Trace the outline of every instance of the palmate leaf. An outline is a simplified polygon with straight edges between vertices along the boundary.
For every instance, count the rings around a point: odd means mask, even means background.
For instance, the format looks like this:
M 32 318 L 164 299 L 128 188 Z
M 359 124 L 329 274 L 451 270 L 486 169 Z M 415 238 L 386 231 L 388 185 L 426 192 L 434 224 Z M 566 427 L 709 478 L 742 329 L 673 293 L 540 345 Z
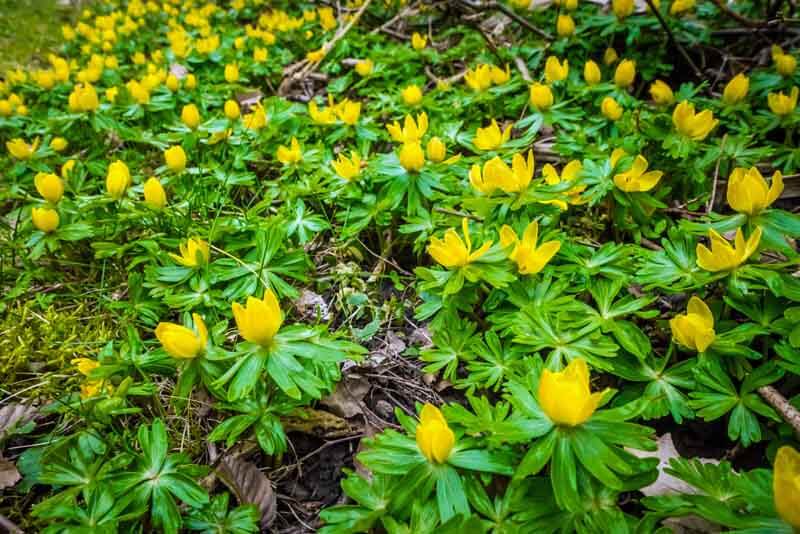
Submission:
M 658 288 L 670 292 L 681 291 L 701 286 L 710 282 L 714 278 L 711 274 L 704 271 L 697 266 L 696 247 L 696 241 L 688 232 L 682 232 L 676 228 L 671 228 L 668 233 L 669 239 L 662 239 L 663 251 L 641 251 L 642 262 L 636 274 L 636 280 L 645 286 L 647 290 Z

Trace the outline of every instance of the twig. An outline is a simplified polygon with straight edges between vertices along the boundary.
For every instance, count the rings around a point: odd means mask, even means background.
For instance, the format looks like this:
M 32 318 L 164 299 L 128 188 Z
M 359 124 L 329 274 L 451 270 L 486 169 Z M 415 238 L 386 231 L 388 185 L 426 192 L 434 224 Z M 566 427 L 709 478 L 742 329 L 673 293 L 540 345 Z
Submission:
M 553 41 L 553 36 L 535 26 L 526 19 L 516 13 L 507 6 L 496 1 L 491 1 L 486 3 L 483 7 L 487 9 L 495 9 L 500 11 L 513 20 L 530 31 L 535 33 L 544 39 L 549 41 Z
M 720 155 L 717 159 L 715 167 L 713 184 L 712 186 L 711 195 L 708 202 L 706 206 L 706 215 L 713 209 L 716 195 L 716 191 L 718 184 L 720 163 L 722 158 L 725 145 L 727 138 L 727 132 L 723 137 L 720 147 Z
M 685 60 L 689 65 L 697 78 L 703 78 L 703 73 L 697 66 L 680 43 L 677 41 L 667 23 L 661 14 L 658 8 L 654 5 L 653 0 L 645 0 L 653 13 L 666 33 L 668 38 L 678 50 Z
M 407 6 L 388 21 L 370 32 L 371 34 L 375 34 L 389 30 L 393 26 L 401 19 L 417 14 L 419 10 L 419 2 L 415 2 L 414 4 Z
M 2 515 L 0 515 L 0 527 L 6 532 L 10 534 L 24 534 L 22 530 L 19 527 Z
M 527 66 L 524 61 L 520 56 L 516 56 L 514 59 L 515 64 L 517 68 L 520 72 L 521 76 L 525 82 L 530 83 L 533 81 Z
M 464 212 L 457 211 L 439 207 L 434 207 L 433 211 L 449 215 L 456 216 L 464 218 L 464 217 L 472 220 L 479 221 L 483 221 L 483 219 L 474 215 Z
M 796 434 L 800 435 L 800 412 L 779 392 L 771 386 L 761 386 L 757 390 L 767 403 L 771 405 L 794 430 Z

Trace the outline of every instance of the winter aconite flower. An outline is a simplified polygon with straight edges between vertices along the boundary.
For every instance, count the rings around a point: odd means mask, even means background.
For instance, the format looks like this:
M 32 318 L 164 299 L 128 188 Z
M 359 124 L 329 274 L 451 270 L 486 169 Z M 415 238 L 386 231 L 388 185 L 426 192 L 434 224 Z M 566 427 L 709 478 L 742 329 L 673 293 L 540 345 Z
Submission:
M 516 263 L 520 273 L 533 275 L 540 272 L 560 249 L 561 245 L 559 241 L 548 241 L 537 246 L 538 238 L 538 224 L 535 220 L 527 226 L 521 240 L 511 226 L 505 225 L 501 228 L 500 239 L 503 247 L 509 249 L 509 259 Z
M 406 105 L 411 106 L 415 106 L 419 104 L 422 100 L 423 97 L 422 90 L 416 85 L 413 84 L 406 87 L 401 91 L 401 95 L 403 100 Z
M 169 148 L 164 151 L 164 157 L 166 165 L 171 171 L 178 173 L 185 171 L 187 160 L 186 155 L 183 149 L 180 145 L 176 145 Z
M 245 114 L 242 118 L 242 122 L 244 127 L 250 130 L 258 130 L 266 126 L 267 122 L 267 115 L 261 104 L 257 104 L 250 112 Z
M 33 143 L 29 144 L 20 138 L 16 138 L 6 142 L 6 147 L 10 155 L 19 160 L 27 160 L 31 158 L 36 151 L 39 145 L 39 138 L 35 139 Z
M 572 35 L 575 31 L 575 23 L 571 16 L 567 14 L 560 14 L 557 18 L 556 27 L 557 35 L 560 37 L 568 37 Z
M 437 263 L 447 268 L 455 268 L 462 267 L 479 259 L 487 253 L 492 244 L 491 241 L 485 243 L 476 251 L 472 252 L 472 243 L 470 238 L 469 227 L 467 219 L 463 217 L 462 222 L 463 241 L 454 228 L 449 228 L 445 233 L 443 241 L 436 237 L 431 237 L 431 241 L 428 247 L 428 252 Z
M 77 112 L 90 112 L 96 110 L 99 106 L 99 101 L 98 96 L 93 86 L 87 83 L 88 84 L 77 84 L 69 95 L 68 104 L 70 111 Z
M 356 124 L 359 118 L 361 110 L 361 103 L 345 99 L 334 107 L 334 111 L 336 115 L 343 123 L 351 126 Z
M 632 60 L 625 59 L 619 63 L 615 71 L 614 80 L 615 85 L 621 88 L 627 88 L 632 85 L 636 74 L 636 63 Z
M 347 181 L 353 181 L 360 174 L 361 166 L 361 159 L 359 155 L 356 151 L 351 151 L 351 158 L 349 159 L 342 153 L 339 154 L 338 159 L 331 162 L 332 167 L 339 177 Z
M 699 113 L 695 112 L 694 105 L 684 100 L 677 105 L 673 111 L 672 120 L 677 132 L 695 141 L 700 141 L 706 138 L 713 128 L 720 122 L 714 118 L 711 110 L 705 110 Z
M 208 341 L 208 332 L 205 324 L 201 316 L 197 313 L 193 313 L 194 330 L 178 324 L 165 322 L 159 322 L 155 330 L 155 335 L 166 352 L 175 358 L 182 359 L 191 359 L 195 358 L 204 352 Z
M 49 146 L 56 152 L 61 152 L 66 149 L 68 145 L 68 141 L 62 137 L 54 137 L 51 141 Z
M 727 83 L 723 91 L 722 99 L 724 103 L 730 105 L 735 104 L 743 100 L 747 96 L 749 89 L 749 78 L 742 73 L 739 73 Z
M 612 0 L 612 10 L 618 19 L 619 21 L 624 19 L 633 13 L 635 5 L 633 0 Z
M 762 231 L 759 226 L 745 242 L 741 228 L 737 229 L 734 246 L 713 229 L 709 230 L 711 249 L 702 244 L 698 244 L 696 248 L 697 260 L 697 265 L 704 270 L 711 272 L 729 271 L 735 269 L 744 263 L 757 249 L 762 235 Z
M 247 341 L 263 346 L 269 346 L 282 325 L 283 319 L 278 300 L 271 289 L 266 289 L 262 300 L 248 296 L 245 307 L 237 302 L 233 302 L 232 309 L 235 321 L 240 334 Z
M 773 45 L 771 51 L 774 64 L 778 73 L 785 77 L 789 77 L 793 75 L 797 66 L 796 58 L 790 54 L 785 54 L 781 47 L 777 45 Z
M 572 160 L 565 165 L 562 170 L 560 177 L 557 170 L 550 164 L 545 164 L 542 169 L 542 175 L 547 185 L 556 185 L 563 182 L 571 182 L 577 179 L 583 168 L 582 163 L 578 160 Z M 568 201 L 557 199 L 539 202 L 556 205 L 562 210 L 567 210 L 568 204 L 577 205 L 585 203 L 580 197 L 580 193 L 586 189 L 586 184 L 578 184 L 567 192 Z
M 554 56 L 549 56 L 546 61 L 544 71 L 545 79 L 548 84 L 566 79 L 569 72 L 569 65 L 567 59 L 564 59 L 562 63 Z
M 607 118 L 612 121 L 616 121 L 621 118 L 623 113 L 623 109 L 617 102 L 614 98 L 610 96 L 606 96 L 601 103 L 601 111 L 603 115 Z
M 699 297 L 693 296 L 689 301 L 686 314 L 676 316 L 669 322 L 673 338 L 681 345 L 702 354 L 714 342 L 715 336 L 713 315 L 707 305 Z
M 780 517 L 787 523 L 796 529 L 800 527 L 800 486 L 798 482 L 800 478 L 800 454 L 790 446 L 786 445 L 779 448 L 775 457 L 773 476 L 773 493 L 775 509 Z
M 109 165 L 106 178 L 106 189 L 109 195 L 115 200 L 120 200 L 131 183 L 131 179 L 130 172 L 126 164 L 120 160 L 116 160 Z
M 34 207 L 31 212 L 32 222 L 37 229 L 45 233 L 50 233 L 54 231 L 58 228 L 60 220 L 57 211 L 51 208 L 43 207 Z
M 240 117 L 240 108 L 238 103 L 234 100 L 227 100 L 224 105 L 223 111 L 226 117 L 230 120 L 234 120 Z
M 511 125 L 507 126 L 502 133 L 495 119 L 492 119 L 491 124 L 484 128 L 477 128 L 475 137 L 473 139 L 473 143 L 476 148 L 483 151 L 495 150 L 501 147 L 510 138 L 511 132 Z
M 596 62 L 589 60 L 584 64 L 584 79 L 587 85 L 591 86 L 595 85 L 601 81 L 602 77 L 600 69 Z
M 521 154 L 516 154 L 513 159 L 511 168 L 500 158 L 496 156 L 485 163 L 482 170 L 479 164 L 473 165 L 470 171 L 470 182 L 477 189 L 485 194 L 491 194 L 495 189 L 499 189 L 508 194 L 519 193 L 527 189 L 533 178 L 535 164 L 532 151 L 529 151 L 526 158 Z
M 398 157 L 401 165 L 406 171 L 414 173 L 422 169 L 425 162 L 425 155 L 421 146 L 421 142 L 405 142 L 400 149 Z
M 368 76 L 372 73 L 374 66 L 374 62 L 370 59 L 364 59 L 358 61 L 355 66 L 355 70 L 359 76 L 364 77 Z
M 290 147 L 286 147 L 285 145 L 280 145 L 277 150 L 276 157 L 281 163 L 290 165 L 299 163 L 303 158 L 302 150 L 296 137 L 292 137 Z
M 205 241 L 198 238 L 189 238 L 185 243 L 181 243 L 179 247 L 180 255 L 170 253 L 169 256 L 178 263 L 186 267 L 197 267 L 208 262 L 210 255 L 209 244 Z
M 438 137 L 432 137 L 426 145 L 426 154 L 427 158 L 435 163 L 439 163 L 445 160 L 447 151 L 445 143 Z
M 404 119 L 404 125 L 401 127 L 397 120 L 386 126 L 387 130 L 394 141 L 402 143 L 407 143 L 420 141 L 428 129 L 428 118 L 426 112 L 419 113 L 416 120 L 410 115 L 406 115 Z
M 695 0 L 674 0 L 670 6 L 670 15 L 676 15 L 688 11 L 694 8 L 695 4 Z
M 486 64 L 480 64 L 474 70 L 468 68 L 464 76 L 464 80 L 467 86 L 474 91 L 479 92 L 484 91 L 491 87 L 492 83 L 492 73 L 491 66 Z
M 549 86 L 544 84 L 534 83 L 529 87 L 529 100 L 531 105 L 541 112 L 547 111 L 554 103 L 554 97 L 552 91 Z
M 239 70 L 238 65 L 234 64 L 227 64 L 224 69 L 224 76 L 225 80 L 229 83 L 236 83 L 239 79 Z
M 618 54 L 613 47 L 608 47 L 604 52 L 603 61 L 606 66 L 610 66 L 618 60 Z
M 445 463 L 449 457 L 455 444 L 455 436 L 440 410 L 431 404 L 426 403 L 420 413 L 420 422 L 417 426 L 415 436 L 418 448 L 428 461 L 436 463 Z
M 798 97 L 798 88 L 793 86 L 790 93 L 788 96 L 781 92 L 768 94 L 768 106 L 772 112 L 780 117 L 786 116 L 792 113 L 796 108 Z
M 656 80 L 650 85 L 649 91 L 653 102 L 658 105 L 671 105 L 674 101 L 674 93 L 668 84 L 661 80 Z
M 36 175 L 34 179 L 34 184 L 39 194 L 46 200 L 52 204 L 58 203 L 62 197 L 64 192 L 64 188 L 63 181 L 56 174 L 39 172 Z
M 425 48 L 427 44 L 427 37 L 423 36 L 417 32 L 413 32 L 411 40 L 412 46 L 417 51 L 421 50 Z
M 184 124 L 191 129 L 195 129 L 201 122 L 201 117 L 198 109 L 195 104 L 188 104 L 183 107 L 181 113 L 181 119 Z
M 599 405 L 606 391 L 591 393 L 589 369 L 585 359 L 577 358 L 571 361 L 563 371 L 553 372 L 548 369 L 543 370 L 540 379 L 538 389 L 538 401 L 541 408 L 551 421 L 557 425 L 568 426 L 578 426 L 589 420 Z
M 735 168 L 729 178 L 727 188 L 727 201 L 731 208 L 740 213 L 753 217 L 769 206 L 780 196 L 784 188 L 783 178 L 780 170 L 774 173 L 769 187 L 761 173 L 755 166 L 749 169 Z
M 621 190 L 627 192 L 645 192 L 650 190 L 657 185 L 663 175 L 662 171 L 647 171 L 648 162 L 641 154 L 636 156 L 631 166 L 628 170 L 615 174 L 613 178 L 614 184 Z M 612 169 L 616 167 L 619 161 L 626 155 L 624 150 L 620 149 L 615 149 L 612 153 L 610 161 Z
M 165 206 L 167 201 L 166 196 L 166 192 L 158 179 L 154 177 L 150 177 L 144 184 L 143 189 L 145 203 L 152 208 L 157 210 L 161 209 Z

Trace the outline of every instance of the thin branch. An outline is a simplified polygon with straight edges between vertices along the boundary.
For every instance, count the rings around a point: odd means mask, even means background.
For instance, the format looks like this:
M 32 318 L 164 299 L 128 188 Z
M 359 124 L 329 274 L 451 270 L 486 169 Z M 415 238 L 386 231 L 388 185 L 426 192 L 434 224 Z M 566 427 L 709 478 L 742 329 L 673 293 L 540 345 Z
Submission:
M 758 393 L 763 397 L 765 401 L 773 407 L 790 426 L 794 429 L 796 434 L 800 435 L 800 412 L 779 392 L 771 386 L 762 386 L 757 389 Z
M 702 79 L 704 74 L 702 72 L 697 66 L 680 43 L 676 39 L 670 28 L 657 7 L 654 5 L 653 0 L 646 0 L 646 1 L 652 12 L 656 17 L 669 39 L 678 50 L 679 52 L 692 69 L 696 77 Z
M 706 206 L 706 214 L 708 214 L 713 208 L 715 200 L 717 187 L 718 187 L 719 175 L 720 163 L 724 153 L 724 149 L 727 139 L 727 132 L 723 137 L 720 147 L 720 155 L 717 159 L 715 167 L 713 183 L 711 191 L 711 195 L 708 202 Z
M 494 9 L 500 11 L 507 16 L 530 31 L 535 33 L 547 41 L 553 41 L 553 36 L 535 26 L 526 19 L 516 13 L 507 6 L 496 1 L 491 1 L 486 3 L 483 7 L 487 9 Z

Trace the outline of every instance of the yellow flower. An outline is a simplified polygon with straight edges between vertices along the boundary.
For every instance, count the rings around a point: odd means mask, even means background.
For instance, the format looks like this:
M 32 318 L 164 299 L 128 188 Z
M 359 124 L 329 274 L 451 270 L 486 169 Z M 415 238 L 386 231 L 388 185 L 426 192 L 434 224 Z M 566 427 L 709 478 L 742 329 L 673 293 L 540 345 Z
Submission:
M 676 15 L 689 10 L 693 9 L 695 6 L 695 0 L 674 0 L 670 7 L 670 15 Z
M 438 137 L 433 137 L 427 142 L 426 151 L 427 158 L 435 163 L 439 163 L 445 160 L 446 156 L 446 144 Z
M 780 46 L 773 45 L 772 50 L 772 56 L 777 72 L 786 78 L 792 75 L 796 69 L 797 61 L 793 55 L 784 53 Z
M 344 154 L 340 153 L 337 160 L 333 160 L 331 164 L 335 172 L 342 178 L 347 181 L 351 181 L 360 174 L 361 166 L 361 159 L 359 155 L 356 151 L 351 151 L 351 159 L 346 158 Z
M 243 124 L 245 128 L 252 130 L 258 130 L 266 126 L 267 122 L 267 117 L 262 105 L 258 103 L 251 111 L 243 116 Z
M 318 50 L 309 52 L 305 55 L 307 60 L 313 63 L 318 63 L 322 61 L 326 55 L 326 51 L 324 47 Z
M 240 108 L 238 103 L 234 100 L 229 99 L 225 102 L 224 107 L 224 113 L 226 117 L 230 120 L 234 120 L 240 117 Z
M 518 269 L 521 274 L 536 274 L 540 272 L 559 250 L 561 245 L 559 241 L 549 241 L 537 246 L 538 236 L 538 224 L 535 220 L 527 226 L 521 240 L 511 226 L 505 225 L 501 228 L 500 235 L 501 244 L 505 249 L 510 249 L 508 258 L 517 264 Z
M 468 69 L 465 74 L 464 79 L 468 87 L 477 92 L 485 91 L 487 89 L 492 86 L 492 70 L 490 66 L 485 64 L 481 64 L 474 69 Z
M 131 96 L 138 104 L 143 105 L 149 103 L 150 97 L 150 91 L 146 85 L 135 80 L 130 80 L 126 85 L 126 87 Z
M 554 104 L 554 97 L 552 91 L 549 86 L 543 84 L 535 83 L 529 87 L 529 100 L 531 105 L 541 112 L 546 111 Z
M 636 72 L 636 63 L 632 60 L 625 59 L 619 63 L 615 71 L 614 77 L 614 81 L 617 86 L 621 88 L 627 88 L 631 86 L 635 78 Z
M 255 47 L 253 54 L 253 58 L 254 62 L 259 63 L 265 62 L 268 58 L 268 49 L 261 47 Z
M 34 226 L 39 230 L 45 233 L 50 233 L 58 228 L 60 220 L 59 216 L 56 210 L 44 207 L 33 207 L 31 213 Z
M 395 142 L 406 143 L 413 143 L 421 140 L 428 128 L 428 118 L 426 113 L 423 112 L 417 115 L 416 122 L 412 116 L 407 114 L 404 119 L 404 123 L 403 127 L 396 121 L 386 126 L 387 130 Z
M 713 343 L 715 336 L 713 315 L 707 305 L 699 297 L 693 296 L 689 301 L 686 314 L 676 316 L 669 322 L 673 338 L 681 345 L 702 354 Z
M 61 168 L 61 177 L 66 179 L 74 168 L 76 164 L 76 160 L 72 159 L 64 163 Z
M 105 98 L 110 102 L 115 102 L 116 98 L 118 95 L 119 89 L 116 87 L 111 87 L 105 90 Z
M 106 188 L 109 195 L 116 200 L 121 199 L 131 182 L 130 172 L 126 164 L 120 160 L 116 160 L 109 165 L 106 180 Z
M 351 126 L 356 124 L 359 118 L 361 109 L 361 103 L 352 101 L 348 99 L 345 99 L 334 107 L 334 110 L 339 119 L 344 123 Z
M 281 310 L 277 298 L 271 289 L 266 289 L 262 300 L 248 296 L 245 307 L 235 301 L 232 306 L 233 313 L 240 335 L 247 341 L 264 346 L 269 346 L 280 328 L 283 320 Z
M 150 177 L 145 183 L 143 187 L 144 197 L 145 203 L 152 208 L 157 210 L 161 209 L 165 206 L 167 201 L 166 196 L 166 192 L 158 179 L 154 177 Z
M 185 171 L 187 160 L 186 155 L 183 149 L 180 145 L 176 145 L 169 148 L 164 151 L 164 157 L 167 167 L 172 171 L 178 173 Z
M 276 157 L 282 164 L 295 164 L 303 160 L 303 155 L 302 150 L 296 137 L 292 137 L 290 147 L 282 145 L 279 146 L 276 153 Z
M 239 79 L 239 70 L 238 65 L 234 64 L 227 64 L 224 69 L 224 76 L 225 80 L 229 83 L 236 83 Z
M 711 249 L 702 244 L 696 246 L 697 264 L 700 268 L 710 272 L 729 271 L 735 269 L 746 261 L 757 249 L 762 235 L 762 231 L 759 226 L 745 242 L 741 228 L 737 230 L 733 246 L 722 236 L 713 229 L 709 230 Z
M 783 446 L 778 449 L 775 459 L 773 478 L 773 491 L 775 508 L 779 516 L 787 523 L 795 528 L 800 528 L 800 483 L 800 454 L 790 446 Z
M 491 72 L 492 82 L 496 85 L 501 85 L 509 81 L 511 76 L 510 68 L 508 64 L 506 64 L 505 69 L 501 69 L 501 68 L 491 64 Z
M 62 180 L 57 175 L 50 173 L 40 173 L 42 172 L 36 174 L 34 181 L 36 189 L 43 198 L 52 204 L 56 204 L 63 197 L 64 187 Z
M 542 169 L 542 175 L 548 185 L 555 185 L 564 182 L 570 182 L 575 180 L 582 170 L 582 163 L 578 160 L 572 160 L 563 167 L 560 178 L 556 169 L 550 164 L 545 164 Z M 586 202 L 580 198 L 580 193 L 586 189 L 586 185 L 582 184 L 574 187 L 566 193 L 569 196 L 567 202 L 558 199 L 547 201 L 542 201 L 542 203 L 549 204 L 554 204 L 562 210 L 567 210 L 567 203 L 574 205 L 579 205 Z
M 331 30 L 337 26 L 337 22 L 332 7 L 324 7 L 318 9 L 320 24 L 325 31 Z
M 196 88 L 197 80 L 195 75 L 193 74 L 189 74 L 185 77 L 184 82 L 184 87 L 188 90 L 192 90 Z
M 602 78 L 601 72 L 599 67 L 596 62 L 589 60 L 585 63 L 584 70 L 584 79 L 588 86 L 592 86 L 600 82 Z
M 174 92 L 178 90 L 180 86 L 180 82 L 178 78 L 174 74 L 170 73 L 167 77 L 165 84 L 170 91 Z
M 57 152 L 61 152 L 67 148 L 68 144 L 67 140 L 62 137 L 54 137 L 50 143 L 50 148 Z
M 440 463 L 445 463 L 449 457 L 455 444 L 455 435 L 448 425 L 440 410 L 431 404 L 426 403 L 420 413 L 420 422 L 417 426 L 415 436 L 418 448 L 429 462 Z
M 601 111 L 603 115 L 611 121 L 615 121 L 619 120 L 622 116 L 624 110 L 616 101 L 613 97 L 607 96 L 601 101 Z
M 370 75 L 373 71 L 374 65 L 371 59 L 364 59 L 358 61 L 355 66 L 355 70 L 361 77 L 365 77 Z
M 193 129 L 197 128 L 201 121 L 201 117 L 198 108 L 194 103 L 183 106 L 181 114 L 181 119 L 184 124 L 190 128 Z
M 39 145 L 39 140 L 37 137 L 31 145 L 19 138 L 15 138 L 10 141 L 6 142 L 6 147 L 10 155 L 19 160 L 28 160 L 34 155 Z
M 406 171 L 414 173 L 421 170 L 425 162 L 425 155 L 419 141 L 415 142 L 407 142 L 402 145 L 398 156 L 401 165 Z
M 427 44 L 427 36 L 423 36 L 417 32 L 414 32 L 411 39 L 412 47 L 416 50 L 421 50 L 425 48 Z
M 633 13 L 635 5 L 633 0 L 612 0 L 612 10 L 616 16 L 620 20 L 624 19 Z
M 487 151 L 494 150 L 500 147 L 509 140 L 511 133 L 511 125 L 507 126 L 502 133 L 495 119 L 492 119 L 491 124 L 484 128 L 478 127 L 473 142 L 474 146 L 480 150 Z
M 538 401 L 541 408 L 555 425 L 578 426 L 589 420 L 599 405 L 606 391 L 591 393 L 589 369 L 585 359 L 576 358 L 571 361 L 563 371 L 553 372 L 548 369 L 543 369 L 538 388 Z
M 658 105 L 671 105 L 674 101 L 674 95 L 672 90 L 667 83 L 661 80 L 656 80 L 651 85 L 649 89 L 650 94 L 654 102 Z
M 198 238 L 189 238 L 186 242 L 179 245 L 180 256 L 171 252 L 169 256 L 178 263 L 186 267 L 197 267 L 206 263 L 210 256 L 209 246 L 207 242 Z
M 564 59 L 562 63 L 554 56 L 549 56 L 546 61 L 544 73 L 546 82 L 549 84 L 555 82 L 564 80 L 568 75 L 569 71 L 569 67 L 567 59 Z
M 729 178 L 727 188 L 727 201 L 731 208 L 738 212 L 752 217 L 771 205 L 783 193 L 784 185 L 781 171 L 775 171 L 772 177 L 772 181 L 769 187 L 761 173 L 755 166 L 748 170 L 743 168 L 735 168 Z
M 100 367 L 100 363 L 97 361 L 89 358 L 81 357 L 70 360 L 70 364 L 75 365 L 78 371 L 83 375 L 89 377 L 93 370 Z
M 559 37 L 569 37 L 574 33 L 575 29 L 575 25 L 574 21 L 570 15 L 566 14 L 559 14 L 557 20 L 557 26 L 556 24 L 557 33 Z
M 208 342 L 208 332 L 205 324 L 201 316 L 197 313 L 193 313 L 194 330 L 178 324 L 165 322 L 159 322 L 155 330 L 155 334 L 165 351 L 173 357 L 180 359 L 193 359 L 203 353 Z
M 727 83 L 724 89 L 722 99 L 724 103 L 729 105 L 737 103 L 742 100 L 747 96 L 749 89 L 749 78 L 742 73 L 739 73 Z
M 651 171 L 647 172 L 648 164 L 647 160 L 640 154 L 636 156 L 630 168 L 626 171 L 615 174 L 613 178 L 614 184 L 621 190 L 627 192 L 645 192 L 650 190 L 657 185 L 663 175 L 663 171 Z M 616 166 L 620 159 L 626 155 L 624 150 L 620 149 L 615 149 L 612 153 L 610 161 L 613 170 Z
M 618 55 L 616 51 L 613 47 L 608 47 L 604 52 L 603 60 L 605 65 L 609 66 L 614 63 L 618 60 Z M 627 1 L 629 0 L 624 0 Z
M 444 241 L 436 237 L 431 237 L 431 241 L 427 249 L 432 258 L 441 265 L 447 268 L 462 267 L 479 259 L 488 252 L 492 244 L 491 241 L 485 243 L 477 250 L 472 253 L 472 243 L 470 238 L 469 229 L 467 218 L 463 218 L 462 223 L 463 241 L 454 228 L 449 228 L 444 235 Z
M 34 77 L 36 82 L 42 89 L 49 90 L 54 86 L 56 81 L 52 72 L 47 70 L 42 70 L 34 73 Z
M 419 104 L 422 100 L 423 96 L 421 89 L 416 85 L 412 84 L 404 88 L 401 93 L 403 101 L 407 105 L 411 106 L 415 106 Z
M 487 194 L 498 188 L 508 194 L 520 193 L 526 190 L 532 180 L 535 166 L 533 152 L 529 150 L 526 158 L 521 154 L 517 154 L 513 157 L 512 164 L 510 168 L 497 156 L 485 163 L 482 172 L 479 165 L 473 165 L 470 174 L 470 180 L 473 186 L 477 189 Z
M 782 117 L 791 114 L 796 108 L 798 97 L 798 87 L 792 87 L 789 97 L 782 92 L 768 94 L 768 104 L 771 111 L 776 115 Z
M 308 105 L 308 109 L 309 115 L 314 123 L 318 125 L 330 125 L 336 123 L 336 114 L 333 106 L 330 106 L 320 109 L 315 100 L 311 100 Z
M 700 141 L 704 139 L 718 123 L 719 121 L 714 118 L 711 110 L 705 110 L 699 113 L 695 113 L 694 105 L 684 100 L 677 105 L 673 111 L 672 120 L 677 132 L 693 140 Z
M 70 111 L 77 112 L 88 112 L 96 110 L 99 106 L 99 101 L 98 96 L 93 86 L 87 83 L 88 84 L 77 84 L 69 95 L 68 104 Z

